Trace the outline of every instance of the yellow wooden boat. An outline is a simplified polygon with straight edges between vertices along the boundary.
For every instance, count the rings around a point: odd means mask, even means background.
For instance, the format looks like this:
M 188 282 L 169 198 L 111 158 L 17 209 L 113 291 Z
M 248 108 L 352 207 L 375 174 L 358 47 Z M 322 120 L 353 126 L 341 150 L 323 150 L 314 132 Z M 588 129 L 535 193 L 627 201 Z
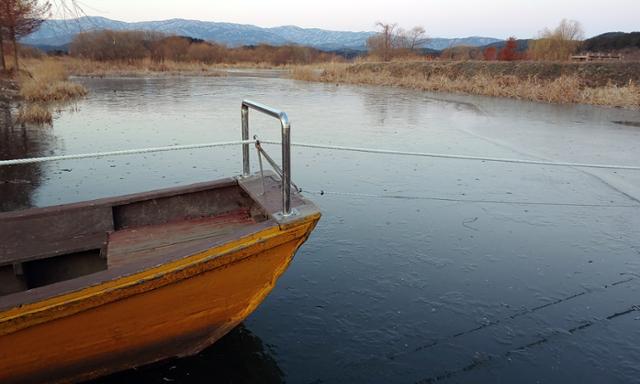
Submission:
M 281 119 L 283 136 L 283 170 L 249 175 L 248 144 L 243 145 L 244 161 L 243 176 L 180 187 L 59 206 L 31 209 L 0 214 L 0 383 L 75 382 L 172 357 L 194 354 L 217 340 L 245 319 L 264 299 L 320 219 L 318 207 L 290 188 L 289 122 L 283 113 L 257 103 L 243 102 L 243 138 L 248 139 L 248 109 L 253 108 Z

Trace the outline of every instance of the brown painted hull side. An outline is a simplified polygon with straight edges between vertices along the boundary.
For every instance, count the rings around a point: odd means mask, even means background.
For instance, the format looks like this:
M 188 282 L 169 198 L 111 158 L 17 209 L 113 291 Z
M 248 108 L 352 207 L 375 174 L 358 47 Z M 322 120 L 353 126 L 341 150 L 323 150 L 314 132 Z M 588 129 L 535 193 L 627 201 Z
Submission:
M 77 313 L 0 336 L 0 383 L 68 382 L 95 377 L 171 357 L 193 354 L 214 342 L 240 323 L 255 309 L 271 290 L 279 276 L 284 272 L 298 247 L 304 242 L 315 225 L 315 220 L 297 237 L 264 250 L 264 242 L 255 244 L 257 251 L 251 255 L 182 280 Z M 233 254 L 223 256 L 233 260 Z

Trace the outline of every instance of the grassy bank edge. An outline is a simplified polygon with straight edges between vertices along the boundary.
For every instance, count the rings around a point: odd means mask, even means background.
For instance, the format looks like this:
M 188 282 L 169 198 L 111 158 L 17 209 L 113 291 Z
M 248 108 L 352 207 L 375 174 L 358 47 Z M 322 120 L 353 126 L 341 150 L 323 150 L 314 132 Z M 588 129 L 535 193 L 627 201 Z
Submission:
M 334 63 L 304 66 L 295 66 L 290 69 L 290 76 L 296 80 L 370 85 L 393 86 L 433 92 L 446 92 L 509 98 L 559 104 L 582 104 L 632 109 L 640 109 L 640 86 L 637 81 L 631 80 L 622 83 L 614 71 L 602 71 L 598 81 L 587 81 L 579 70 L 586 67 L 574 66 L 573 73 L 558 63 L 531 63 L 519 65 L 530 65 L 529 73 L 522 74 L 503 70 L 499 73 L 489 71 L 504 64 L 482 62 L 468 63 L 466 73 L 460 73 L 460 63 L 426 62 L 422 61 L 413 63 Z M 549 69 L 555 69 L 559 66 L 562 70 L 554 76 L 548 76 Z M 512 68 L 518 68 L 516 63 Z
M 67 72 L 72 76 L 91 77 L 120 76 L 132 77 L 143 76 L 163 76 L 172 75 L 212 77 L 227 76 L 228 70 L 233 69 L 284 69 L 288 66 L 274 66 L 267 63 L 248 63 L 226 64 L 208 64 L 200 62 L 182 61 L 179 62 L 167 60 L 162 62 L 158 62 L 148 59 L 144 59 L 130 62 L 124 61 L 96 61 L 71 57 L 47 58 L 56 61 L 63 65 Z
M 20 103 L 16 116 L 16 123 L 23 125 L 28 124 L 39 125 L 52 124 L 53 118 L 51 111 L 53 108 L 80 98 L 87 94 L 86 88 L 80 84 L 70 81 L 68 72 L 63 64 L 56 60 L 47 58 L 36 60 L 24 60 L 23 69 L 17 74 L 18 96 Z

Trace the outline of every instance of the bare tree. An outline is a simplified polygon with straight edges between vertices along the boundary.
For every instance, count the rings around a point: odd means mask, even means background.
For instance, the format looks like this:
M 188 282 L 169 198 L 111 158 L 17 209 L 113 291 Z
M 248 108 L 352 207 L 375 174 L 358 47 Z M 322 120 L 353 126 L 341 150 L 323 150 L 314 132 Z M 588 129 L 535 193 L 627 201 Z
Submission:
M 384 61 L 388 61 L 395 57 L 407 55 L 415 51 L 425 44 L 428 40 L 425 35 L 425 30 L 422 26 L 417 26 L 408 31 L 401 28 L 396 24 L 378 22 L 376 25 L 379 29 L 378 33 L 370 37 L 367 41 L 367 46 L 371 55 L 377 56 Z
M 13 44 L 14 67 L 15 71 L 19 71 L 18 52 L 18 39 L 29 34 L 38 29 L 44 20 L 49 14 L 51 6 L 48 1 L 28 0 L 3 0 L 0 4 L 0 28 L 4 28 L 8 38 Z
M 51 4 L 48 0 L 33 0 L 29 1 L 11 0 L 2 0 L 0 4 L 0 70 L 6 71 L 5 50 L 4 39 L 8 39 L 15 43 L 18 38 L 34 31 L 40 24 L 44 18 L 50 16 Z M 83 11 L 76 0 L 52 0 L 56 13 L 65 17 L 78 17 L 84 15 Z M 32 24 L 27 28 L 15 28 L 15 38 L 9 26 L 15 22 L 16 11 L 24 12 L 31 10 L 31 15 L 29 12 L 25 15 L 26 19 L 32 19 L 26 24 Z M 18 60 L 15 54 L 16 46 L 14 43 L 14 60 Z M 34 21 L 37 25 L 33 25 Z
M 157 51 L 164 45 L 161 43 L 170 38 L 165 38 L 163 34 L 155 33 L 150 33 L 147 31 L 124 31 L 100 30 L 78 33 L 70 44 L 69 51 L 72 56 L 80 57 L 100 61 L 118 61 L 132 63 L 141 60 L 146 57 L 161 54 Z M 185 38 L 179 38 L 174 38 L 184 42 L 184 52 L 186 53 L 189 43 Z
M 408 36 L 408 32 L 403 29 L 404 28 L 396 28 L 392 37 L 391 46 L 393 56 L 397 55 L 398 50 L 405 50 L 409 49 L 409 44 L 410 44 Z
M 584 33 L 581 25 L 578 21 L 563 19 L 555 29 L 551 30 L 547 28 L 540 32 L 538 39 L 532 41 L 529 45 L 529 56 L 534 59 L 541 60 L 567 60 L 569 56 L 577 51 L 581 42 L 584 38 Z
M 580 22 L 573 20 L 562 19 L 560 23 L 555 29 L 553 34 L 564 40 L 569 41 L 579 41 L 584 39 L 584 31 L 582 27 Z
M 78 18 L 83 16 L 87 16 L 77 0 L 51 0 L 53 5 L 53 12 L 58 18 L 65 19 L 69 19 Z
M 425 45 L 429 40 L 426 36 L 426 30 L 421 26 L 417 26 L 406 32 L 406 36 L 408 43 L 408 48 L 412 51 L 414 51 L 421 47 Z
M 376 22 L 376 26 L 380 29 L 379 33 L 371 37 L 367 41 L 367 45 L 371 53 L 379 56 L 384 61 L 389 61 L 392 55 L 392 51 L 394 47 L 394 42 L 396 34 L 397 24 L 392 24 L 380 22 Z

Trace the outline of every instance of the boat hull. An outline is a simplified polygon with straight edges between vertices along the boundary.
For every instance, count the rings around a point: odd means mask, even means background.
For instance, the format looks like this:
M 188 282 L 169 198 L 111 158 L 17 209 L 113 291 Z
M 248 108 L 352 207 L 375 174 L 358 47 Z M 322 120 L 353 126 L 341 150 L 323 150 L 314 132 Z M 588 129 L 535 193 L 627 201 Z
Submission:
M 172 357 L 191 355 L 210 345 L 243 321 L 262 301 L 273 288 L 279 276 L 286 270 L 296 251 L 306 240 L 319 218 L 319 213 L 291 226 L 270 228 L 230 243 L 122 278 L 61 296 L 11 309 L 0 314 L 0 383 L 70 382 L 88 379 Z

